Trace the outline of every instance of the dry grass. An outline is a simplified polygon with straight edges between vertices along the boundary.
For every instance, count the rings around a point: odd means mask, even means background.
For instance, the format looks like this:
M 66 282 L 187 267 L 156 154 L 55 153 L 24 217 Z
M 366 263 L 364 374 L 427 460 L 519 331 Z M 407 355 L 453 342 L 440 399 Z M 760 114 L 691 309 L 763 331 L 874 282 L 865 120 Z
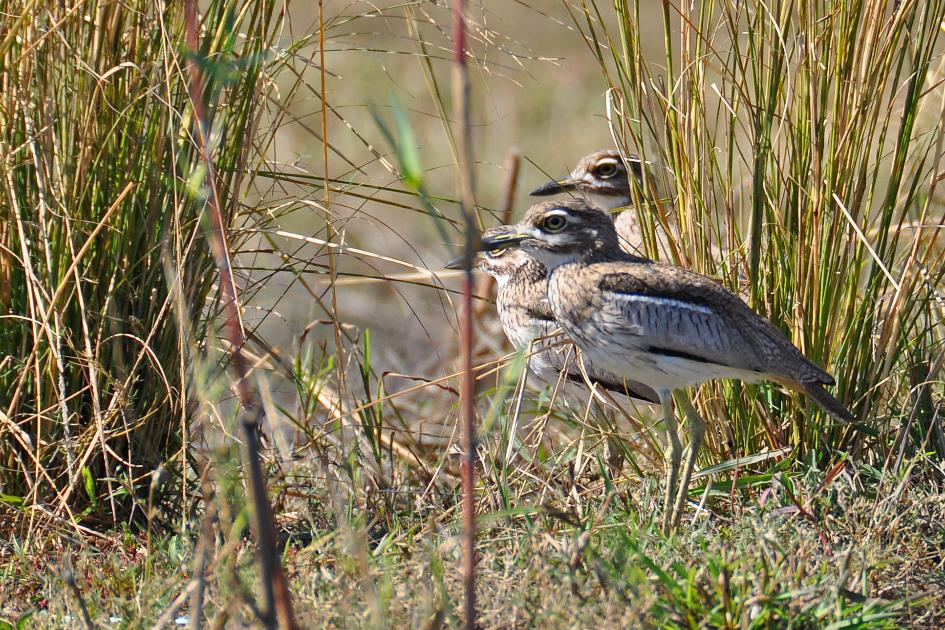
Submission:
M 560 481 L 528 483 L 527 500 L 506 511 L 481 500 L 480 575 L 477 588 L 483 628 L 600 626 L 673 627 L 779 627 L 820 628 L 935 627 L 945 619 L 943 556 L 945 543 L 939 523 L 945 515 L 943 497 L 912 491 L 901 495 L 895 479 L 876 485 L 867 471 L 849 470 L 824 489 L 822 474 L 811 470 L 804 478 L 788 476 L 743 486 L 733 511 L 726 492 L 708 500 L 705 514 L 669 540 L 658 533 L 660 495 L 653 480 L 612 486 L 603 479 L 583 476 L 571 487 Z M 360 513 L 339 529 L 329 496 L 318 485 L 300 482 L 286 487 L 296 497 L 282 512 L 288 543 L 284 557 L 302 627 L 352 628 L 375 625 L 421 627 L 460 626 L 462 598 L 456 490 L 426 498 L 420 507 L 406 494 L 395 507 Z M 164 538 L 153 546 L 142 536 L 129 532 L 73 554 L 78 583 L 95 620 L 117 617 L 129 628 L 151 624 L 189 580 L 178 568 L 192 563 L 192 544 L 187 538 Z M 210 562 L 207 583 L 208 619 L 228 618 L 227 627 L 251 624 L 254 616 L 246 595 L 254 581 L 251 544 L 230 532 L 230 543 Z M 8 611 L 42 605 L 31 621 L 38 627 L 69 627 L 63 616 L 78 616 L 77 602 L 48 568 L 19 550 L 7 557 L 20 585 L 6 604 Z M 485 484 L 481 497 L 501 495 L 499 488 Z M 535 499 L 549 489 L 553 492 L 540 503 Z M 794 500 L 813 517 L 803 517 Z M 50 549 L 60 550 L 61 543 L 49 541 Z
M 98 527 L 123 521 L 143 523 L 150 477 L 158 469 L 169 470 L 176 492 L 168 509 L 189 511 L 192 499 L 193 440 L 199 436 L 201 395 L 207 393 L 216 405 L 220 394 L 200 381 L 218 378 L 213 261 L 203 235 L 205 189 L 189 109 L 181 10 L 88 1 L 71 4 L 21 2 L 5 7 L 0 122 L 2 246 L 5 294 L 0 305 L 2 351 L 0 425 L 4 505 L 21 511 L 25 536 L 56 523 Z M 260 149 L 243 138 L 256 133 L 271 40 L 271 6 L 220 2 L 209 5 L 200 46 L 215 65 L 204 90 L 214 98 L 212 138 L 225 227 L 254 221 L 241 202 Z M 241 235 L 234 231 L 231 245 L 239 246 Z M 253 35 L 242 40 L 236 28 Z
M 0 455 L 0 617 L 41 628 L 74 625 L 81 607 L 61 576 L 71 557 L 78 589 L 96 623 L 139 627 L 176 614 L 217 627 L 250 626 L 264 620 L 237 436 L 238 407 L 225 369 L 232 346 L 220 338 L 219 295 L 203 220 L 208 193 L 184 62 L 196 59 L 205 75 L 211 149 L 243 312 L 253 396 L 264 412 L 270 487 L 298 617 L 305 627 L 461 626 L 457 286 L 437 269 L 464 235 L 453 183 L 460 159 L 450 113 L 448 6 L 429 2 L 327 5 L 323 22 L 300 6 L 227 0 L 205 3 L 199 56 L 183 44 L 183 19 L 176 5 L 78 0 L 70 5 L 23 0 L 3 9 L 0 47 Z M 522 388 L 521 356 L 507 353 L 485 294 L 479 307 L 479 575 L 481 626 L 928 627 L 945 623 L 943 505 L 943 205 L 939 184 L 945 139 L 941 2 L 700 3 L 569 2 L 554 6 L 504 1 L 472 3 L 469 34 L 478 223 L 491 226 L 502 214 L 505 159 L 513 139 L 524 148 L 522 179 L 529 185 L 560 174 L 582 154 L 611 141 L 648 159 L 647 179 L 636 195 L 651 254 L 703 271 L 744 292 L 806 352 L 837 374 L 840 395 L 863 420 L 860 430 L 843 429 L 777 387 L 719 384 L 703 388 L 697 401 L 713 426 L 685 528 L 669 539 L 657 534 L 659 453 L 646 431 L 648 411 L 604 419 Z M 670 252 L 656 249 L 657 230 L 668 230 Z

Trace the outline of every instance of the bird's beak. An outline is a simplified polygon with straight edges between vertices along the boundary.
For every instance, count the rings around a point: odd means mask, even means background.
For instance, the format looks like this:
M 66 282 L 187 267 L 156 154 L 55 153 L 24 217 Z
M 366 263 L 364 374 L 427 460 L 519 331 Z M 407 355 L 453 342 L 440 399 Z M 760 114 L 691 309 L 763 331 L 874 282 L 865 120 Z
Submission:
M 445 269 L 453 270 L 457 270 L 465 268 L 464 262 L 465 260 L 465 256 L 460 256 L 449 261 L 444 265 Z
M 530 192 L 530 196 L 547 196 L 567 191 L 574 189 L 577 183 L 574 179 L 569 176 L 563 179 L 555 181 L 550 181 Z
M 531 237 L 531 234 L 520 232 L 509 232 L 490 236 L 482 237 L 480 245 L 482 251 L 493 251 L 511 248 L 515 247 L 524 240 Z
M 505 226 L 510 230 L 505 232 L 481 237 L 480 242 L 480 252 L 493 251 L 512 248 L 517 246 L 522 241 L 533 236 L 527 231 L 516 232 L 511 229 L 514 226 Z M 465 268 L 465 256 L 460 256 L 445 263 L 444 268 L 452 270 L 460 270 Z M 482 254 L 477 252 L 473 262 L 473 269 L 477 269 L 483 261 Z
M 444 268 L 450 270 L 465 270 L 465 255 L 461 255 L 445 263 Z M 484 262 L 484 258 L 481 252 L 477 252 L 473 254 L 472 266 L 472 270 L 482 270 L 482 266 Z

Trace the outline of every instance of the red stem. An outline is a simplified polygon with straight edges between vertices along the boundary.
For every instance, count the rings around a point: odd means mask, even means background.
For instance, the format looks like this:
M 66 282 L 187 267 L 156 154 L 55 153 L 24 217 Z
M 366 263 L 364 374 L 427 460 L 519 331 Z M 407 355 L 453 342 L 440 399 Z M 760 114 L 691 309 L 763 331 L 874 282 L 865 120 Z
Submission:
M 473 258 L 478 247 L 478 230 L 473 219 L 475 204 L 473 194 L 469 102 L 468 94 L 469 90 L 468 73 L 466 65 L 465 0 L 455 0 L 452 9 L 453 42 L 455 55 L 454 96 L 455 118 L 459 126 L 459 176 L 465 237 L 464 242 L 464 272 L 460 318 L 462 377 L 460 393 L 463 457 L 461 471 L 463 526 L 463 569 L 466 628 L 471 630 L 477 627 L 476 601 L 475 498 L 476 443 L 475 434 L 475 379 L 473 370 L 474 322 L 473 300 L 474 282 L 472 271 Z
M 246 340 L 241 317 L 236 286 L 232 270 L 215 176 L 214 164 L 207 148 L 208 126 L 204 97 L 205 81 L 198 64 L 192 61 L 188 65 L 188 87 L 195 118 L 197 149 L 207 168 L 206 180 L 209 191 L 206 206 L 210 223 L 207 238 L 219 275 L 219 284 L 222 297 L 226 335 L 232 349 L 230 365 L 236 376 L 236 390 L 242 409 L 240 426 L 244 443 L 242 451 L 244 469 L 248 472 L 251 496 L 254 507 L 254 526 L 257 542 L 257 555 L 261 570 L 264 593 L 264 604 L 261 621 L 269 628 L 276 627 L 278 617 L 284 628 L 297 629 L 292 610 L 291 599 L 277 550 L 274 518 L 261 461 L 258 431 L 263 412 L 248 382 L 249 364 L 242 350 Z M 199 39 L 196 7 L 193 0 L 184 0 L 186 43 L 193 56 L 199 54 Z

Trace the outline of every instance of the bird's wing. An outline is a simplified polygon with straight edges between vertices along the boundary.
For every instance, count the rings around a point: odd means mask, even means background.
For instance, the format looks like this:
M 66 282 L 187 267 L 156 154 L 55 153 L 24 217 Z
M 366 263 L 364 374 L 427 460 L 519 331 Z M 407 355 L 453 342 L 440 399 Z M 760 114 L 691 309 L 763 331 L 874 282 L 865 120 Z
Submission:
M 610 325 L 622 328 L 624 333 L 639 336 L 649 352 L 761 373 L 769 372 L 770 358 L 778 353 L 778 344 L 769 339 L 770 334 L 758 335 L 755 328 L 770 324 L 755 314 L 738 298 L 703 276 L 670 266 L 633 264 L 608 270 L 600 277 L 599 288 L 605 298 L 603 302 Z
M 639 335 L 650 351 L 754 372 L 804 392 L 827 411 L 843 421 L 853 421 L 853 415 L 821 386 L 834 384 L 834 379 L 824 370 L 809 360 L 769 321 L 755 313 L 737 297 L 705 276 L 667 265 L 617 264 L 603 270 L 597 287 L 608 297 L 603 303 L 611 310 L 611 324 Z

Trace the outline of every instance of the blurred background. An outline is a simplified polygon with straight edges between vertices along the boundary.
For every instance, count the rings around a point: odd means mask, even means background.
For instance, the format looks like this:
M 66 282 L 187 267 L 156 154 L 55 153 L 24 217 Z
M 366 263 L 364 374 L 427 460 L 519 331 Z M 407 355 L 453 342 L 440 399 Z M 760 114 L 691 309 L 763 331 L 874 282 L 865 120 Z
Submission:
M 459 220 L 452 139 L 443 115 L 451 117 L 450 90 L 452 76 L 449 7 L 442 3 L 330 3 L 326 3 L 329 123 L 331 198 L 329 210 L 339 234 L 336 241 L 403 262 L 399 265 L 375 257 L 352 254 L 339 256 L 338 309 L 343 321 L 371 331 L 376 345 L 374 360 L 378 368 L 435 377 L 458 351 L 454 311 L 436 278 L 426 278 L 409 264 L 439 274 L 445 261 L 455 256 L 462 237 L 455 224 L 447 226 L 453 242 L 444 242 L 419 200 L 397 192 L 409 190 L 391 168 L 401 168 L 373 116 L 392 120 L 391 103 L 400 103 L 409 121 L 426 188 L 439 211 L 451 219 Z M 584 154 L 615 145 L 605 116 L 607 85 L 585 39 L 571 25 L 572 17 L 563 3 L 523 3 L 495 1 L 470 5 L 470 44 L 477 204 L 486 227 L 499 222 L 495 215 L 502 202 L 507 176 L 504 163 L 512 150 L 523 156 L 514 206 L 517 217 L 533 202 L 526 194 L 549 178 L 565 175 Z M 318 179 L 323 175 L 319 98 L 304 89 L 280 105 L 291 114 L 278 132 L 270 154 L 274 170 L 316 178 L 310 186 L 280 182 L 261 192 L 258 203 L 274 207 L 290 203 L 297 209 L 278 218 L 284 230 L 324 239 L 324 211 L 309 204 L 321 204 L 324 198 Z M 284 349 L 297 345 L 308 324 L 326 315 L 294 275 L 285 272 L 266 278 L 266 289 L 256 297 L 260 305 L 275 303 L 280 316 L 261 316 L 262 335 Z M 287 252 L 313 263 L 325 263 L 325 248 L 281 240 Z M 304 277 L 314 291 L 324 291 L 328 280 L 323 269 L 312 267 Z M 302 81 L 318 86 L 317 57 L 300 67 Z M 302 23 L 317 31 L 316 16 L 299 12 L 291 16 L 295 38 Z M 644 6 L 643 17 L 659 22 L 659 6 Z M 454 273 L 446 272 L 441 281 L 455 289 Z M 308 336 L 327 338 L 324 326 Z M 298 54 L 315 54 L 314 44 Z M 653 29 L 655 44 L 659 43 L 659 29 Z

